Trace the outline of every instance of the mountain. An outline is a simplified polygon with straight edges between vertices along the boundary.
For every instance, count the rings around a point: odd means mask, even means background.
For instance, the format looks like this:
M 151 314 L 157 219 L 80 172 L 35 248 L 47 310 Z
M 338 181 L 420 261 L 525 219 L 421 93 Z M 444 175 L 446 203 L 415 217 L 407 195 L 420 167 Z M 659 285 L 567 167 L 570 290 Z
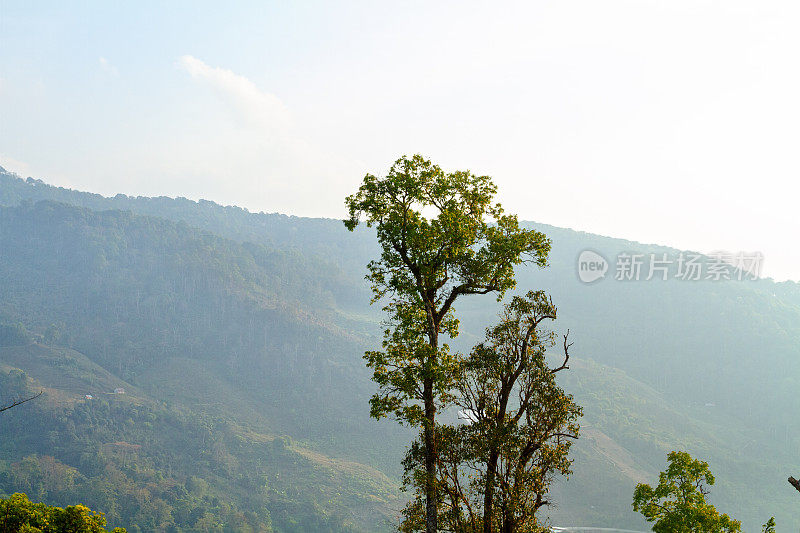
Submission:
M 371 230 L 347 233 L 340 221 L 259 213 L 184 199 L 102 196 L 59 188 L 0 171 L 0 333 L 3 397 L 42 386 L 48 394 L 0 417 L 0 493 L 23 488 L 55 505 L 82 502 L 108 513 L 112 525 L 202 530 L 209 523 L 285 531 L 371 531 L 389 528 L 403 502 L 398 489 L 399 461 L 411 433 L 392 424 L 369 420 L 366 400 L 373 389 L 360 354 L 379 343 L 380 313 L 370 307 L 363 266 L 378 253 Z M 575 447 L 574 476 L 555 487 L 554 524 L 647 529 L 630 504 L 635 483 L 655 482 L 670 450 L 681 449 L 709 462 L 717 480 L 710 497 L 720 510 L 739 518 L 752 531 L 774 514 L 781 529 L 800 527 L 797 492 L 784 481 L 795 470 L 800 449 L 797 386 L 800 375 L 800 286 L 770 281 L 615 281 L 612 274 L 593 284 L 580 283 L 575 269 L 580 252 L 591 249 L 611 261 L 622 252 L 676 256 L 680 251 L 531 223 L 554 241 L 548 269 L 519 268 L 518 291 L 546 288 L 559 308 L 558 330 L 570 330 L 575 360 L 561 382 L 585 409 L 583 436 Z M 464 350 L 479 339 L 499 308 L 491 298 L 473 297 L 458 304 L 464 331 L 455 344 Z M 106 394 L 120 387 L 126 394 Z
M 373 442 L 402 442 L 392 424 L 374 425 L 365 414 L 370 381 L 357 356 L 365 347 L 352 334 L 324 318 L 331 296 L 303 272 L 309 265 L 294 256 L 273 253 L 257 245 L 245 246 L 169 221 L 118 211 L 96 212 L 50 201 L 0 209 L 0 280 L 0 322 L 7 324 L 0 360 L 9 372 L 5 395 L 44 387 L 47 399 L 12 411 L 2 421 L 4 459 L 10 461 L 5 493 L 22 487 L 42 497 L 67 498 L 67 494 L 105 510 L 113 524 L 136 524 L 148 531 L 168 526 L 193 478 L 203 480 L 220 505 L 236 505 L 237 513 L 255 513 L 250 523 L 261 528 L 270 523 L 281 531 L 367 531 L 391 514 L 388 504 L 396 499 L 396 485 L 372 467 L 325 455 L 326 450 L 383 464 L 390 454 Z M 73 470 L 74 487 L 52 494 L 37 483 L 20 481 L 15 465 L 34 453 Z M 102 486 L 109 469 L 119 469 L 119 488 L 81 497 L 88 486 Z M 204 516 L 190 508 L 179 525 L 194 526 Z M 155 485 L 143 503 L 126 497 L 151 485 Z M 319 316 L 302 311 L 303 301 L 313 302 Z M 125 395 L 110 394 L 119 387 Z M 261 500 L 251 494 L 265 491 Z

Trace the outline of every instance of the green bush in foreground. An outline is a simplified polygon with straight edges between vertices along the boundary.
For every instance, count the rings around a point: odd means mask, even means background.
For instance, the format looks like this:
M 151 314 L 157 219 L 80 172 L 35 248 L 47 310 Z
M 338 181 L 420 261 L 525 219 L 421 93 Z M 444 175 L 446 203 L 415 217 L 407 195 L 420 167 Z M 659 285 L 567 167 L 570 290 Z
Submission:
M 25 494 L 16 493 L 7 499 L 0 500 L 0 532 L 41 533 L 105 533 L 106 520 L 103 513 L 94 512 L 82 505 L 77 505 L 61 508 L 40 503 L 32 503 Z M 112 533 L 125 533 L 125 528 L 114 528 Z

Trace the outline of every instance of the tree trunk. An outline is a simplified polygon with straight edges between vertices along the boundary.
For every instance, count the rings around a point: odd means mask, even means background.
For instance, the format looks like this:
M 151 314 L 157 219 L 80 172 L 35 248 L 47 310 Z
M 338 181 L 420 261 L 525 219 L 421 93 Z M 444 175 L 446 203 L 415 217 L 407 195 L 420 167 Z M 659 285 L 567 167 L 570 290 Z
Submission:
M 426 474 L 425 485 L 426 507 L 426 533 L 437 533 L 438 529 L 437 497 L 436 484 L 436 452 L 435 421 L 436 407 L 433 398 L 433 380 L 427 377 L 424 381 L 424 406 L 425 414 L 424 429 L 425 463 Z
M 484 505 L 483 528 L 484 533 L 492 533 L 493 529 L 493 495 L 495 478 L 498 459 L 498 453 L 493 450 L 488 458 L 487 465 L 484 498 Z
M 510 394 L 516 379 L 512 379 L 505 383 L 500 392 L 498 410 L 495 421 L 496 427 L 492 434 L 489 455 L 487 462 L 486 478 L 484 496 L 484 508 L 483 529 L 484 533 L 492 533 L 493 529 L 493 496 L 497 465 L 500 453 L 499 449 L 500 443 L 496 434 L 497 430 L 502 427 L 505 422 L 505 418 Z
M 432 376 L 423 377 L 424 423 L 424 437 L 426 477 L 425 484 L 426 508 L 426 533 L 438 533 L 438 497 L 436 483 L 437 450 L 435 418 L 436 414 L 436 407 L 434 397 L 434 380 Z M 432 303 L 434 299 L 432 294 L 424 295 L 428 297 L 425 305 L 428 325 L 428 336 L 429 344 L 432 349 L 430 365 L 435 368 L 438 355 L 438 343 L 439 325 L 435 317 L 436 313 Z
M 515 524 L 510 510 L 504 507 L 502 512 L 503 516 L 502 526 L 501 527 L 502 533 L 514 533 L 515 528 Z

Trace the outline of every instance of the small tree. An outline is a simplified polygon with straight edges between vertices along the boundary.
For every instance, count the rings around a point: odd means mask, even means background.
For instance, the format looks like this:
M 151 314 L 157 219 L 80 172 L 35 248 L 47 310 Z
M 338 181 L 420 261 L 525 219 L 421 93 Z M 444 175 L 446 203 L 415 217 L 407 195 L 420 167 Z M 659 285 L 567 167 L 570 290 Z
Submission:
M 440 524 L 448 531 L 502 533 L 546 531 L 538 516 L 540 508 L 549 504 L 549 487 L 556 474 L 569 475 L 571 462 L 568 457 L 571 442 L 578 437 L 578 419 L 582 411 L 556 383 L 554 374 L 568 368 L 569 344 L 564 336 L 564 360 L 556 367 L 549 367 L 544 355 L 555 343 L 555 335 L 544 328 L 543 321 L 556 319 L 556 308 L 543 291 L 531 292 L 524 297 L 516 297 L 504 308 L 499 325 L 488 329 L 486 341 L 476 347 L 462 364 L 455 382 L 455 403 L 469 423 L 439 428 L 440 443 L 438 482 L 441 489 Z M 423 444 L 417 441 L 406 458 L 406 483 L 420 487 Z M 416 500 L 406 509 L 404 529 L 411 532 L 419 528 L 420 490 Z
M 666 471 L 660 474 L 658 486 L 654 489 L 646 484 L 638 484 L 634 492 L 633 509 L 642 513 L 648 522 L 655 522 L 652 530 L 658 533 L 718 533 L 741 532 L 740 522 L 718 512 L 705 498 L 709 493 L 705 486 L 714 485 L 714 479 L 706 462 L 693 459 L 687 452 L 673 451 L 668 454 L 669 465 Z
M 437 500 L 436 470 L 437 456 L 436 414 L 448 401 L 458 359 L 440 339 L 441 334 L 453 339 L 458 333 L 458 322 L 453 312 L 453 304 L 463 295 L 496 293 L 498 298 L 515 286 L 514 267 L 529 260 L 544 267 L 551 245 L 543 233 L 520 228 L 516 217 L 505 214 L 494 198 L 497 189 L 489 177 L 475 175 L 468 171 L 445 172 L 419 155 L 397 159 L 385 179 L 367 174 L 357 193 L 346 199 L 349 216 L 344 225 L 353 231 L 363 217 L 367 225 L 376 228 L 381 251 L 381 258 L 369 263 L 367 279 L 372 283 L 373 302 L 388 298 L 384 309 L 389 315 L 382 350 L 366 352 L 365 357 L 380 391 L 370 400 L 372 417 L 392 415 L 400 421 L 422 429 L 424 445 L 426 531 L 437 532 Z

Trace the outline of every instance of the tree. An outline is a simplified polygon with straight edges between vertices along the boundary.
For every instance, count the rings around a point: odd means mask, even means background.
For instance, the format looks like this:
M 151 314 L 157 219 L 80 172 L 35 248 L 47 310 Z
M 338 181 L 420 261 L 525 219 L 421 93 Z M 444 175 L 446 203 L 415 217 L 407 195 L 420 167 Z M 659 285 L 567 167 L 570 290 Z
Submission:
M 771 517 L 766 523 L 762 525 L 762 533 L 775 533 L 775 521 L 774 517 Z
M 349 218 L 343 222 L 350 231 L 354 230 L 363 217 L 367 227 L 375 227 L 381 250 L 380 258 L 369 263 L 367 279 L 371 282 L 374 302 L 386 298 L 387 326 L 381 351 L 366 352 L 365 358 L 380 389 L 370 401 L 372 417 L 394 416 L 398 421 L 422 428 L 424 446 L 426 531 L 437 532 L 436 443 L 436 412 L 451 399 L 450 390 L 458 358 L 439 337 L 443 335 L 452 339 L 458 335 L 458 324 L 452 305 L 463 295 L 496 293 L 498 298 L 515 286 L 514 267 L 528 260 L 544 267 L 551 244 L 543 233 L 520 228 L 516 217 L 505 214 L 500 204 L 494 202 L 496 188 L 489 177 L 475 175 L 468 171 L 443 172 L 440 167 L 418 155 L 397 159 L 384 179 L 367 173 L 357 193 L 346 198 Z
M 666 471 L 660 474 L 658 486 L 654 489 L 646 484 L 638 484 L 634 492 L 633 505 L 634 510 L 642 513 L 648 522 L 654 522 L 653 531 L 660 533 L 718 533 L 741 532 L 741 523 L 719 512 L 705 500 L 709 492 L 704 485 L 714 485 L 714 479 L 706 462 L 693 459 L 687 452 L 673 451 L 668 454 L 669 465 Z
M 543 322 L 556 319 L 556 309 L 551 300 L 543 291 L 530 291 L 523 297 L 514 297 L 504 310 L 499 324 L 487 330 L 486 340 L 473 349 L 469 357 L 463 361 L 455 381 L 455 403 L 468 423 L 455 426 L 442 426 L 438 470 L 438 483 L 443 493 L 440 517 L 441 526 L 451 531 L 491 533 L 497 531 L 504 533 L 546 531 L 537 516 L 538 509 L 549 504 L 548 492 L 555 474 L 569 475 L 571 462 L 568 455 L 572 440 L 577 439 L 581 409 L 555 382 L 555 373 L 568 369 L 569 347 L 566 334 L 563 340 L 564 359 L 557 367 L 548 366 L 545 355 L 547 350 L 555 345 L 555 334 L 543 328 Z M 422 444 L 417 441 L 406 458 L 406 483 L 418 485 Z M 418 524 L 419 502 L 413 502 L 406 511 L 404 528 L 412 532 Z
M 69 506 L 62 508 L 31 502 L 25 494 L 16 493 L 7 499 L 0 500 L 0 531 L 15 531 L 34 533 L 109 533 L 105 528 L 106 520 L 103 514 L 94 512 L 82 505 Z M 125 533 L 125 528 L 114 528 L 111 533 Z

